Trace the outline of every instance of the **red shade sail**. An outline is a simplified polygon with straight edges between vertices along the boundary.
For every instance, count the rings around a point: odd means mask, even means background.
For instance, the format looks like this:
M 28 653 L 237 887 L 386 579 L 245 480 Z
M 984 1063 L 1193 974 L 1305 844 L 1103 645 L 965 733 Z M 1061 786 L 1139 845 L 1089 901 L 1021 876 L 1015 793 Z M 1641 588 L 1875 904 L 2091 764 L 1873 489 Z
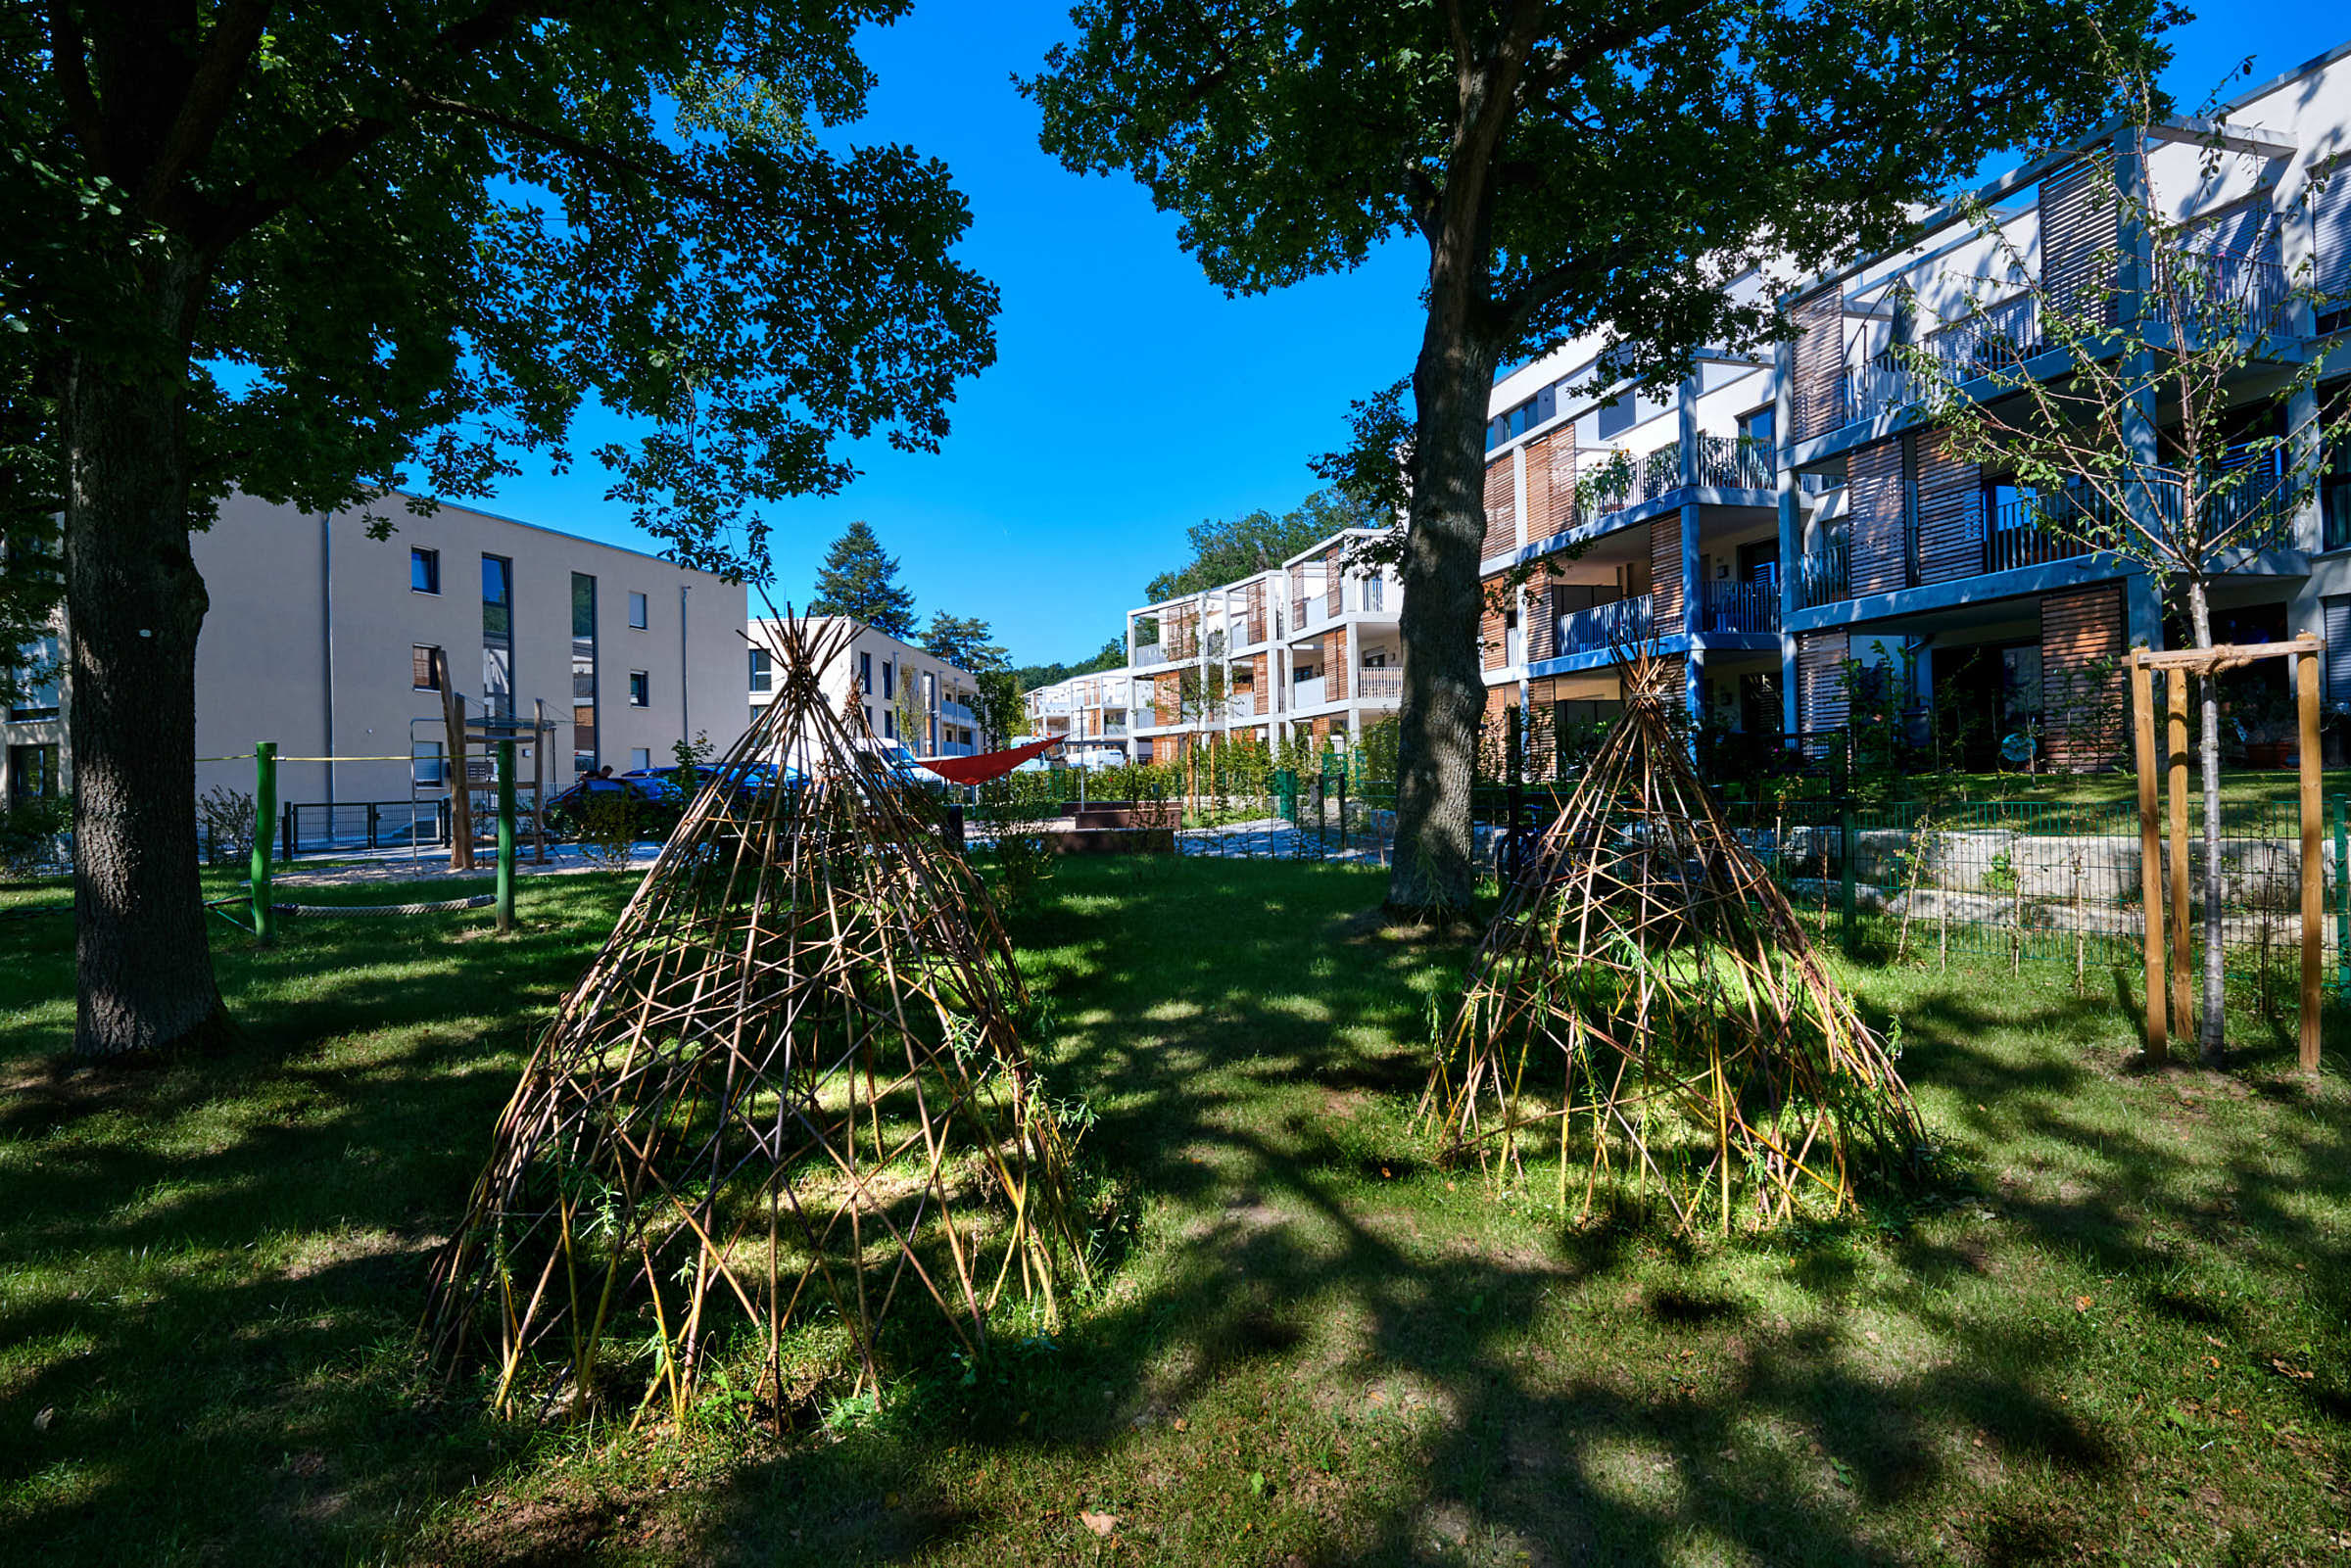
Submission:
M 1007 775 L 1027 761 L 1063 742 L 1065 736 L 1052 736 L 1017 748 L 966 756 L 918 759 L 919 765 L 956 784 L 980 784 Z

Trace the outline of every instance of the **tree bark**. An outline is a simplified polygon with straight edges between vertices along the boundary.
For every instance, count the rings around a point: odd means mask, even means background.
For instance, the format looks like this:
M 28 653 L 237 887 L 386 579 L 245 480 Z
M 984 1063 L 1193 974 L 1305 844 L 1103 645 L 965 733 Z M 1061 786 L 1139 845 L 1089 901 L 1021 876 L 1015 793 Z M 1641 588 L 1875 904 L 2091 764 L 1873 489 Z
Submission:
M 159 342 L 177 349 L 135 364 L 79 355 L 71 362 L 60 413 L 68 467 L 65 526 L 75 876 L 77 984 L 75 1054 L 99 1060 L 207 1046 L 226 1037 L 231 1027 L 213 974 L 199 880 L 194 800 L 196 645 L 208 599 L 188 544 L 189 460 L 186 424 L 186 326 L 202 274 L 196 261 L 173 257 L 148 262 L 124 306 Z
M 2202 835 L 2204 850 L 2202 993 L 2198 1037 L 2199 1058 L 2207 1068 L 2221 1065 L 2225 1044 L 2225 1005 L 2223 903 L 2224 877 L 2220 851 L 2221 828 L 2220 754 L 2216 681 L 2209 672 L 2199 680 L 2199 760 L 2203 815 Z M 2198 649 L 2213 647 L 2206 585 L 2200 577 L 2189 580 L 2189 599 L 2192 635 Z
M 1415 433 L 1407 532 L 1401 567 L 1400 636 L 1407 652 L 1399 719 L 1396 850 L 1386 903 L 1389 913 L 1414 919 L 1456 918 L 1469 911 L 1474 885 L 1470 793 L 1485 692 L 1478 640 L 1487 403 L 1499 354 L 1469 328 L 1465 302 L 1446 302 L 1441 277 L 1433 279 L 1430 311 L 1415 372 Z

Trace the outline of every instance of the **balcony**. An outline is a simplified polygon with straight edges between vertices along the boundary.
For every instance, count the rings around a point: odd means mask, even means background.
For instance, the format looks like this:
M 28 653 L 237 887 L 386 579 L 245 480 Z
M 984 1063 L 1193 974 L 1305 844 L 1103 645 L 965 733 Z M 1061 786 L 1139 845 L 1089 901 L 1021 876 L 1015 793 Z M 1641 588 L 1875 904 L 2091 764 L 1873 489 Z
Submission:
M 1400 702 L 1403 690 L 1403 672 L 1401 668 L 1376 667 L 1360 669 L 1356 674 L 1355 695 L 1363 701 L 1394 703 Z
M 1169 656 L 1165 646 L 1157 642 L 1134 644 L 1130 659 L 1130 666 L 1138 668 L 1153 666 L 1166 662 Z
M 1684 485 L 1681 442 L 1677 441 L 1635 457 L 1620 453 L 1588 467 L 1586 478 L 1599 480 L 1590 499 L 1596 512 L 1607 513 L 1658 499 Z M 1700 486 L 1719 489 L 1771 490 L 1775 485 L 1777 456 L 1771 444 L 1747 438 L 1701 433 L 1698 437 L 1694 482 Z
M 1926 389 L 1916 358 L 1923 354 L 1933 366 L 1931 375 L 1943 384 L 1956 385 L 1987 375 L 2009 373 L 2044 349 L 2038 297 L 2024 293 L 1994 304 L 1974 314 L 1933 332 L 1915 350 L 1890 349 L 1847 368 L 1837 377 L 1831 429 L 1875 417 L 1888 410 L 1919 401 Z
M 1626 648 L 1651 637 L 1653 621 L 1653 596 L 1646 594 L 1561 614 L 1557 621 L 1555 648 L 1559 656 L 1602 649 Z
M 1106 719 L 1100 729 L 1100 735 L 1105 738 L 1126 737 L 1129 732 L 1128 724 L 1123 717 L 1119 719 Z
M 2160 252 L 2154 257 L 2156 283 L 2146 313 L 2153 320 L 2170 324 L 2175 313 L 2185 316 L 2185 327 L 2200 337 L 2279 335 L 2286 331 L 2289 284 L 2274 231 L 2251 252 L 2216 248 L 2183 254 Z
M 1776 634 L 1780 628 L 1780 589 L 1776 581 L 1716 581 L 1705 582 L 1700 601 L 1700 634 Z
M 1294 711 L 1322 706 L 1328 700 L 1325 694 L 1325 681 L 1320 677 L 1293 682 L 1290 707 Z
M 1849 599 L 1849 552 L 1845 536 L 1838 534 L 1825 539 L 1818 547 L 1799 561 L 1797 576 L 1798 602 L 1800 608 L 1813 608 Z
M 951 700 L 942 700 L 939 705 L 939 717 L 946 722 L 975 727 L 979 722 L 975 711 L 967 704 Z

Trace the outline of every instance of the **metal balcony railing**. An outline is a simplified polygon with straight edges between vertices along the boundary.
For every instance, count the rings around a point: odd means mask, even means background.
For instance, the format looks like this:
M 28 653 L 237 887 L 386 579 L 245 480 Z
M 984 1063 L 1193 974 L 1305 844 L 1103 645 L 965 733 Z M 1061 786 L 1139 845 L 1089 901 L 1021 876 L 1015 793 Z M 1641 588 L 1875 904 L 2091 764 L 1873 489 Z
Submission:
M 1633 644 L 1651 637 L 1653 622 L 1653 596 L 1646 594 L 1561 614 L 1557 620 L 1555 649 L 1559 655 Z
M 1777 582 L 1763 581 L 1733 582 L 1706 581 L 1700 602 L 1699 632 L 1732 634 L 1773 634 L 1780 629 L 1780 592 Z
M 1403 689 L 1403 672 L 1401 668 L 1367 667 L 1357 671 L 1356 695 L 1363 700 L 1395 702 L 1401 700 Z
M 1721 489 L 1770 490 L 1774 487 L 1776 472 L 1776 451 L 1771 444 L 1748 438 L 1702 433 L 1698 438 L 1697 477 L 1699 485 Z
M 939 716 L 946 721 L 962 725 L 975 725 L 978 721 L 976 713 L 969 705 L 951 700 L 942 700 L 939 705 Z
M 1166 662 L 1168 655 L 1166 647 L 1160 643 L 1138 643 L 1134 645 L 1130 662 L 1133 667 L 1148 667 Z
M 2171 323 L 2176 302 L 2189 331 L 2208 336 L 2282 334 L 2286 328 L 2290 287 L 2274 233 L 2249 252 L 2217 248 L 2183 253 L 2158 252 L 2155 257 L 2156 285 L 2146 314 L 2156 321 Z
M 1849 599 L 1849 554 L 1846 539 L 1841 535 L 1832 535 L 1798 564 L 1798 600 L 1800 607 L 1811 608 Z

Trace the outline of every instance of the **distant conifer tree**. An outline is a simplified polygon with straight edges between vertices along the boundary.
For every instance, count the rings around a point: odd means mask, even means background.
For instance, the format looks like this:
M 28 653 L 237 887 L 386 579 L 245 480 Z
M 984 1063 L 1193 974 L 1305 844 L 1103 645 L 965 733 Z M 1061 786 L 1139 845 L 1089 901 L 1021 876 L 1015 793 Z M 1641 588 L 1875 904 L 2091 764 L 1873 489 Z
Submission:
M 913 594 L 897 582 L 898 562 L 884 550 L 869 524 L 862 520 L 852 522 L 832 545 L 815 584 L 815 595 L 808 607 L 811 614 L 849 616 L 895 639 L 908 640 L 914 635 L 916 624 Z

